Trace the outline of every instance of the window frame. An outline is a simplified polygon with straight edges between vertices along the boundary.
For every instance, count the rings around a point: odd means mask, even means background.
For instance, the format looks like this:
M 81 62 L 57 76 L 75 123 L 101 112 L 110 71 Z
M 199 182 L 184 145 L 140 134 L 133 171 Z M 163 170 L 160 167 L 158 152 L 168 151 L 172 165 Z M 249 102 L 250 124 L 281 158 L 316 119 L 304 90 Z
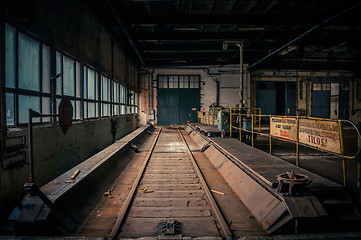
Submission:
M 53 81 L 61 81 L 61 94 L 58 94 L 58 86 L 57 82 L 53 83 L 55 88 L 54 91 L 56 106 L 56 108 L 54 112 L 58 113 L 58 107 L 59 103 L 63 97 L 69 98 L 72 104 L 73 110 L 73 121 L 79 121 L 83 120 L 83 114 L 84 108 L 82 107 L 83 103 L 83 99 L 82 92 L 83 94 L 82 73 L 82 65 L 80 61 L 70 55 L 63 52 L 56 48 L 55 53 L 55 75 L 62 74 L 62 75 Z M 73 62 L 73 68 L 74 70 L 73 77 L 74 96 L 64 94 L 64 56 L 72 60 Z M 61 53 L 61 70 L 62 71 L 58 72 L 58 60 L 57 55 Z M 79 84 L 80 92 L 78 97 L 77 90 L 77 80 L 79 77 Z M 77 64 L 79 64 L 79 74 L 78 71 Z
M 138 114 L 139 94 L 123 85 L 115 79 L 97 70 L 93 67 L 84 63 L 71 55 L 49 44 L 16 26 L 4 21 L 0 21 L 1 37 L 1 77 L 3 86 L 4 110 L 3 121 L 6 127 L 10 128 L 17 127 L 21 127 L 27 124 L 27 113 L 19 112 L 24 105 L 20 106 L 21 97 L 26 104 L 28 97 L 36 98 L 36 105 L 33 109 L 41 114 L 51 114 L 58 113 L 58 105 L 62 97 L 67 97 L 71 100 L 73 107 L 73 121 L 85 121 L 91 119 L 119 116 L 127 114 Z M 20 69 L 19 58 L 19 47 L 21 40 L 24 44 L 24 49 L 30 49 L 23 53 L 37 54 L 36 70 L 32 67 L 24 70 L 35 71 L 37 77 L 36 81 L 39 85 L 39 90 L 32 89 L 33 84 L 28 86 L 27 81 L 23 82 L 28 89 L 21 88 L 19 82 L 19 73 Z M 94 75 L 94 91 L 94 100 L 88 97 L 89 76 L 90 72 Z M 34 123 L 39 124 L 50 123 L 57 118 L 44 117 L 34 119 Z M 5 59 L 9 51 L 6 39 L 9 35 L 12 42 L 10 46 L 12 60 L 8 64 Z M 107 98 L 103 99 L 103 91 L 102 78 L 107 77 Z M 25 61 L 23 66 L 31 66 L 27 64 L 33 55 L 23 55 Z M 89 104 L 94 104 L 94 116 L 89 117 Z M 104 115 L 103 104 L 108 104 L 110 110 Z M 71 92 L 66 92 L 67 79 L 66 76 L 70 76 L 69 88 Z M 66 74 L 66 65 L 71 69 L 70 75 Z M 7 109 L 11 109 L 11 118 L 8 118 Z M 60 77 L 53 79 L 58 73 L 63 73 Z M 133 94 L 131 99 L 127 99 L 131 91 Z M 20 36 L 24 36 L 24 38 L 20 40 Z M 7 70 L 10 65 L 10 72 Z M 37 52 L 33 52 L 35 48 Z
M 20 111 L 19 100 L 20 96 L 31 97 L 39 98 L 39 111 L 42 115 L 45 110 L 43 104 L 44 99 L 47 98 L 49 99 L 49 112 L 51 112 L 52 106 L 51 80 L 49 78 L 50 93 L 44 92 L 43 81 L 43 50 L 44 46 L 48 48 L 50 52 L 49 56 L 49 60 L 51 63 L 51 49 L 50 45 L 33 36 L 26 32 L 20 30 L 13 25 L 6 22 L 1 22 L 1 29 L 3 38 L 2 43 L 3 55 L 4 61 L 2 66 L 4 70 L 3 71 L 5 102 L 5 108 L 7 112 L 8 106 L 6 103 L 6 95 L 8 94 L 12 95 L 13 101 L 13 112 L 14 116 L 13 120 L 13 124 L 8 124 L 7 116 L 4 115 L 6 127 L 12 127 L 23 126 L 29 123 L 27 121 L 20 123 Z M 20 88 L 19 83 L 19 47 L 20 35 L 22 35 L 36 42 L 39 46 L 38 51 L 39 59 L 38 66 L 39 64 L 38 71 L 39 75 L 37 80 L 39 83 L 39 90 L 32 90 L 28 89 Z M 7 25 L 14 31 L 15 43 L 14 49 L 15 53 L 14 80 L 14 87 L 7 86 L 6 75 L 6 45 Z M 41 117 L 34 119 L 34 123 L 50 123 L 50 118 Z M 51 64 L 49 70 L 51 73 Z M 21 114 L 24 114 L 27 116 L 27 112 Z

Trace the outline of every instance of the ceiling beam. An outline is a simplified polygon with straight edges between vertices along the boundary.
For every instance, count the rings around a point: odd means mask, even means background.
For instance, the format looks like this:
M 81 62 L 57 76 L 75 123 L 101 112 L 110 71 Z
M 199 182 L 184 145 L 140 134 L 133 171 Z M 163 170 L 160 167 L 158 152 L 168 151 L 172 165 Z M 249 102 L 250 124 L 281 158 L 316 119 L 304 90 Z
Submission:
M 320 23 L 314 26 L 302 34 L 290 41 L 264 57 L 260 59 L 256 62 L 249 66 L 248 69 L 250 69 L 263 62 L 267 60 L 280 52 L 285 48 L 291 45 L 292 44 L 294 44 L 301 39 L 306 37 L 312 32 L 324 25 L 335 20 L 346 13 L 355 9 L 361 6 L 361 1 L 353 6 L 346 9 L 333 16 L 326 19 Z
M 285 18 L 284 15 L 274 14 L 203 14 L 199 14 L 185 15 L 181 14 L 165 15 L 143 15 L 132 14 L 123 18 L 130 24 L 158 24 L 162 25 L 171 24 L 242 24 L 263 25 L 267 25 L 271 24 L 281 18 L 283 18 L 284 23 L 291 25 L 296 24 L 316 24 L 320 22 L 324 19 L 324 15 L 319 15 L 291 14 Z M 339 24 L 357 24 L 358 16 L 351 15 L 338 20 Z

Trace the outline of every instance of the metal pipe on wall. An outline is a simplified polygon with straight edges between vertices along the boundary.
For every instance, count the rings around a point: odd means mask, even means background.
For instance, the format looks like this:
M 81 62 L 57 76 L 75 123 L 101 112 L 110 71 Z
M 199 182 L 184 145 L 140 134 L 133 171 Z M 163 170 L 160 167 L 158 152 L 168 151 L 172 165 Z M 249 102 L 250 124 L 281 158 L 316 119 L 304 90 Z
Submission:
M 243 99 L 244 101 L 243 96 L 243 43 L 241 42 L 242 43 L 238 43 L 237 46 L 239 47 L 240 55 L 240 107 L 243 107 Z

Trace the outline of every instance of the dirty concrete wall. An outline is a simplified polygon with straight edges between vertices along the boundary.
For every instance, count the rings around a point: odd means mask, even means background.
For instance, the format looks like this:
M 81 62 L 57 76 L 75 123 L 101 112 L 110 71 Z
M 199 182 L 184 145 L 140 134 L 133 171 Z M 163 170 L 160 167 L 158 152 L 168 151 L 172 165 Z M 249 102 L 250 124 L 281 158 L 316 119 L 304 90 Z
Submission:
M 29 1 L 21 0 L 6 0 L 0 2 L 0 24 L 6 22 L 35 39 L 50 46 L 53 51 L 58 50 L 67 54 L 83 64 L 92 67 L 98 72 L 111 77 L 133 90 L 137 91 L 138 84 L 136 60 L 129 56 L 126 49 L 96 17 L 85 1 L 72 1 L 68 0 L 62 1 L 40 0 Z M 58 126 L 49 124 L 35 126 L 34 133 L 34 140 L 35 178 L 37 185 L 41 186 L 112 143 L 112 139 L 110 117 L 75 122 L 66 135 L 62 134 Z M 28 180 L 28 165 L 5 170 L 0 169 L 0 220 L 6 217 L 13 207 L 22 189 L 23 184 Z M 116 130 L 116 140 L 136 129 L 138 124 L 138 117 L 133 115 L 114 116 L 117 121 Z M 27 136 L 27 129 L 25 125 L 16 128 L 6 129 L 8 136 Z M 0 97 L 4 98 L 3 90 Z
M 222 68 L 214 67 L 198 67 L 200 68 L 172 69 L 148 69 L 148 72 L 151 72 L 151 79 L 150 83 L 153 83 L 156 87 L 158 74 L 161 75 L 200 75 L 201 79 L 201 110 L 208 111 L 210 105 L 216 103 L 217 99 L 217 81 L 220 81 L 220 86 L 224 86 L 220 90 L 220 105 L 224 107 L 233 107 L 239 103 L 239 70 L 231 73 L 222 73 Z M 141 88 L 140 98 L 146 106 L 141 106 L 140 117 L 142 123 L 146 123 L 148 118 L 148 111 L 151 107 L 151 102 L 153 101 L 154 108 L 156 111 L 157 97 L 157 92 L 156 88 L 147 89 L 149 83 L 148 74 L 145 73 L 141 78 L 140 84 Z M 153 98 L 149 100 L 149 95 L 153 90 Z M 232 70 L 235 66 L 231 66 Z
M 220 84 L 220 96 L 219 100 L 221 106 L 232 108 L 236 107 L 236 105 L 238 105 L 240 101 L 239 90 L 240 92 L 240 78 L 239 74 L 231 73 L 227 73 L 219 76 Z
M 349 119 L 355 123 L 361 122 L 361 96 L 357 99 L 358 94 L 361 90 L 356 83 L 360 83 L 359 78 L 355 77 L 354 72 L 337 70 L 333 71 L 329 71 L 289 70 L 270 70 L 259 70 L 251 72 L 251 85 L 254 84 L 254 86 L 251 90 L 255 96 L 253 108 L 257 106 L 256 98 L 257 94 L 256 86 L 256 82 L 266 81 L 269 82 L 275 82 L 279 81 L 284 82 L 296 82 L 296 88 L 297 96 L 296 109 L 305 110 L 306 116 L 310 116 L 311 114 L 312 96 L 311 98 L 312 84 L 314 82 L 331 83 L 332 87 L 336 83 L 348 83 L 349 89 Z M 330 110 L 331 118 L 337 119 L 337 115 L 333 114 L 333 108 L 337 108 L 338 104 L 338 99 L 332 99 L 332 96 L 330 100 L 332 106 Z M 333 94 L 335 89 L 332 89 L 331 95 Z
M 34 169 L 35 183 L 39 186 L 43 185 L 111 144 L 113 139 L 111 132 L 111 128 L 110 118 L 93 120 L 74 123 L 65 136 L 58 126 L 36 126 L 33 131 L 34 137 Z M 22 187 L 24 183 L 29 181 L 29 167 L 26 165 L 20 168 L 15 168 L 4 171 L 0 170 L 0 219 L 7 217 L 21 193 Z M 116 139 L 119 139 L 137 128 L 137 117 L 133 115 L 115 117 L 117 125 Z M 27 136 L 27 128 L 12 133 L 12 135 L 23 135 Z

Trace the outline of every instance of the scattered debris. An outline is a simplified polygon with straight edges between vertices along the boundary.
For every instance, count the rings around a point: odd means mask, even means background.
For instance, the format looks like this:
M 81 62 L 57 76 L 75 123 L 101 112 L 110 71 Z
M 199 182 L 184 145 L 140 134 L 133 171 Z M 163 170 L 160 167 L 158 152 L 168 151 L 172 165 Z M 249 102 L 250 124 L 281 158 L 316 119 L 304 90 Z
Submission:
M 223 195 L 225 195 L 225 193 L 214 190 L 210 190 L 213 192 L 216 193 Z
M 150 190 L 143 188 L 139 188 L 138 186 L 138 190 L 141 192 L 146 193 L 150 193 L 154 192 L 154 190 Z
M 103 197 L 109 196 L 107 197 L 112 198 L 111 193 L 111 191 L 109 190 L 103 193 Z
M 137 146 L 130 141 L 128 143 L 130 147 L 131 148 L 137 153 L 139 153 L 140 152 Z
M 70 178 L 72 180 L 74 180 L 78 175 L 80 171 L 80 169 L 77 169 L 74 173 Z
M 108 196 L 110 198 L 112 198 L 111 194 L 112 190 L 113 192 L 116 187 L 116 184 L 112 189 L 108 189 L 107 191 L 103 193 L 103 197 Z
M 205 145 L 204 145 L 200 151 L 203 152 L 208 148 L 210 147 L 210 144 L 208 143 Z

